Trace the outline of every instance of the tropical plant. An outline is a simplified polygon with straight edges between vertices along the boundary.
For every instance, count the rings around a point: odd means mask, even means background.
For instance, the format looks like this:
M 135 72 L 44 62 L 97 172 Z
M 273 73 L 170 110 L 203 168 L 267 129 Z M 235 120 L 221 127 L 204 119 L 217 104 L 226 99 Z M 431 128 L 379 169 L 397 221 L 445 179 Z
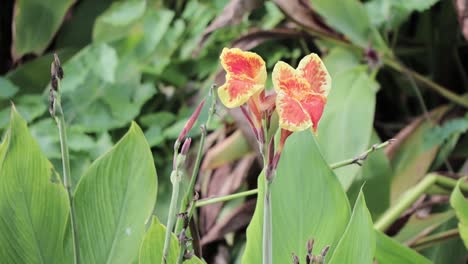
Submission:
M 461 1 L 315 0 L 227 1 L 93 0 L 11 1 L 3 2 L 0 15 L 0 113 L 0 129 L 4 134 L 0 146 L 0 263 L 414 263 L 465 263 L 468 256 L 467 160 L 468 98 L 466 6 Z

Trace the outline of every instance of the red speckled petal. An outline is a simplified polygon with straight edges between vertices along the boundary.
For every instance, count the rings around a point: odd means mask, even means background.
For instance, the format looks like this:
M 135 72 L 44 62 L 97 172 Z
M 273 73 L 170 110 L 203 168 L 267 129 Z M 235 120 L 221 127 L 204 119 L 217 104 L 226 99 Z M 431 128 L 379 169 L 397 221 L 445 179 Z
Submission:
M 305 96 L 300 100 L 300 104 L 305 111 L 306 111 L 310 118 L 312 122 L 312 128 L 313 132 L 317 132 L 318 124 L 323 113 L 324 108 L 326 103 L 326 97 L 323 96 L 318 94 L 310 94 Z
M 296 77 L 296 70 L 286 63 L 281 61 L 280 61 L 275 64 L 272 74 L 272 81 L 276 92 L 286 92 L 285 89 L 287 89 L 287 85 L 288 84 L 284 83 L 291 79 L 295 79 Z
M 230 108 L 236 107 L 243 104 L 254 94 L 262 90 L 266 81 L 267 76 L 265 63 L 261 57 L 256 53 L 243 51 L 237 48 L 229 49 L 225 47 L 220 57 L 222 65 L 226 72 L 226 83 L 219 88 L 218 93 L 223 104 Z
M 310 85 L 313 92 L 321 94 L 327 96 L 331 88 L 331 78 L 325 66 L 322 61 L 317 54 L 312 53 L 312 54 L 305 56 L 300 62 L 297 70 L 301 76 L 307 80 Z
M 278 92 L 276 100 L 276 108 L 278 112 L 279 118 L 279 125 L 280 127 L 289 131 L 301 131 L 306 129 L 312 125 L 312 122 L 309 115 L 303 109 L 298 101 L 281 92 Z

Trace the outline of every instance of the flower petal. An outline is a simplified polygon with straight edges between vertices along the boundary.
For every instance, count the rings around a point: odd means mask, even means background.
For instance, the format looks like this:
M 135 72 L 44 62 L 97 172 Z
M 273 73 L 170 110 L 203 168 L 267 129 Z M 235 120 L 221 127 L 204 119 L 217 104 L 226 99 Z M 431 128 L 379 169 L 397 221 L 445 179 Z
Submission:
M 282 91 L 285 92 L 286 87 L 285 81 L 296 77 L 296 73 L 294 68 L 293 68 L 288 64 L 282 61 L 278 61 L 275 65 L 273 69 L 272 76 L 272 80 L 274 87 L 275 91 L 278 92 Z
M 289 131 L 301 131 L 306 129 L 312 125 L 312 122 L 309 115 L 304 110 L 301 106 L 299 102 L 291 97 L 282 92 L 278 92 L 276 100 L 276 108 L 278 112 L 279 118 L 279 125 L 280 127 Z
M 230 108 L 236 107 L 243 104 L 253 95 L 263 89 L 267 76 L 265 63 L 261 57 L 256 53 L 243 51 L 237 48 L 231 48 L 233 49 L 224 48 L 220 57 L 222 65 L 226 72 L 226 83 L 219 88 L 218 93 L 223 104 Z
M 327 96 L 331 88 L 331 78 L 325 66 L 320 58 L 317 54 L 313 53 L 306 56 L 301 60 L 297 69 L 301 76 L 307 80 L 311 87 L 314 92 Z
M 318 94 L 309 94 L 300 99 L 300 104 L 301 106 L 304 110 L 309 116 L 312 122 L 312 129 L 315 134 L 316 130 L 317 132 L 318 124 L 323 113 L 324 108 L 326 103 L 326 97 Z

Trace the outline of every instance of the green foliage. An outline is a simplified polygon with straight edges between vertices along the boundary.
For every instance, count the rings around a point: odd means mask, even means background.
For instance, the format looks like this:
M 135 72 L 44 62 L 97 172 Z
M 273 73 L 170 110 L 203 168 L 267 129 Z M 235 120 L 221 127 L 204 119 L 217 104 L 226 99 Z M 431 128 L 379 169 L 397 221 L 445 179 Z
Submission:
M 413 264 L 428 264 L 432 262 L 422 256 L 416 252 L 400 244 L 391 238 L 384 234 L 378 231 L 375 231 L 377 244 L 375 257 L 379 264 L 385 264 L 402 263 Z
M 371 216 L 367 208 L 362 190 L 359 194 L 356 202 L 349 222 L 329 262 L 330 264 L 337 263 L 373 263 L 373 259 L 376 247 L 375 236 Z M 355 242 L 359 240 L 359 244 Z
M 145 264 L 162 263 L 162 254 L 163 250 L 166 227 L 160 223 L 157 217 L 153 217 L 151 225 L 143 241 L 140 249 L 139 258 L 139 264 Z M 167 260 L 167 263 L 176 263 L 179 255 L 180 249 L 178 241 L 175 235 L 171 235 L 171 245 L 169 253 Z M 198 257 L 194 256 L 188 260 L 187 260 L 182 263 L 189 264 L 200 264 L 205 263 L 198 258 Z
M 0 229 L 1 233 L 0 240 L 0 259 L 5 263 L 60 263 L 60 259 L 63 254 L 63 242 L 69 211 L 67 194 L 61 183 L 60 177 L 40 150 L 38 145 L 29 132 L 25 121 L 12 106 L 10 126 L 0 147 Z
M 371 137 L 374 114 L 376 95 L 378 84 L 368 76 L 365 68 L 361 67 L 353 58 L 353 54 L 338 48 L 332 50 L 329 56 L 325 58 L 325 64 L 330 66 L 330 73 L 332 77 L 332 88 L 328 97 L 328 101 L 318 131 L 318 139 L 321 150 L 328 163 L 334 163 L 358 155 L 368 148 Z M 352 166 L 341 169 L 335 171 L 345 190 L 348 189 L 354 180 L 359 170 L 359 166 Z M 340 64 L 343 57 L 349 63 Z M 330 144 L 330 138 L 333 138 L 334 144 Z
M 453 191 L 450 198 L 450 202 L 451 206 L 455 209 L 456 214 L 459 220 L 458 228 L 459 228 L 460 235 L 464 242 L 467 249 L 468 249 L 468 202 L 464 195 L 460 189 L 460 184 L 463 183 L 466 178 L 463 178 L 458 181 L 457 185 Z
M 466 42 L 461 35 L 456 15 L 456 2 L 431 0 L 309 0 L 310 6 L 298 1 L 239 1 L 79 0 L 23 0 L 10 3 L 0 10 L 8 35 L 0 30 L 0 70 L 7 71 L 0 79 L 0 130 L 6 132 L 0 147 L 0 257 L 4 263 L 72 263 L 72 253 L 68 198 L 61 182 L 61 156 L 58 130 L 48 112 L 50 65 L 55 51 L 60 56 L 65 74 L 60 90 L 66 122 L 80 246 L 82 263 L 160 263 L 165 230 L 158 219 L 165 220 L 169 197 L 169 174 L 172 168 L 173 143 L 192 112 L 192 106 L 213 82 L 223 84 L 219 68 L 219 54 L 223 47 L 234 46 L 255 51 L 265 58 L 268 72 L 279 59 L 295 65 L 300 58 L 312 52 L 320 53 L 332 77 L 332 87 L 316 139 L 308 132 L 293 135 L 288 139 L 272 189 L 274 263 L 291 263 L 291 253 L 299 255 L 303 264 L 308 240 L 315 239 L 314 255 L 327 245 L 332 246 L 326 258 L 331 263 L 413 263 L 461 263 L 466 257 L 467 229 L 465 188 L 460 181 L 452 193 L 453 186 L 432 186 L 423 192 L 429 205 L 422 210 L 428 215 L 422 218 L 411 210 L 408 222 L 400 221 L 386 233 L 397 233 L 391 237 L 372 229 L 372 222 L 393 208 L 431 171 L 449 171 L 456 176 L 466 158 L 468 119 L 464 108 L 445 105 L 456 100 L 443 95 L 450 92 L 466 101 Z M 200 211 L 201 217 L 195 222 L 201 231 L 204 256 L 224 256 L 229 262 L 261 263 L 262 250 L 263 178 L 261 173 L 256 209 L 247 231 L 247 243 L 237 224 L 246 224 L 250 205 L 239 200 Z M 211 163 L 223 165 L 205 168 L 200 175 L 208 175 L 199 180 L 202 197 L 212 194 L 214 188 L 231 192 L 238 189 L 255 188 L 249 175 L 258 173 L 256 164 L 249 169 L 240 165 L 256 146 L 237 128 L 244 128 L 234 112 L 219 108 L 210 130 L 216 130 L 207 140 L 210 146 L 226 144 L 215 153 Z M 361 167 L 355 164 L 331 171 L 329 164 L 356 157 L 374 144 L 392 137 L 399 139 L 389 149 L 371 153 Z M 426 236 L 457 229 L 461 235 L 419 251 L 421 255 L 407 246 Z M 174 263 L 180 251 L 176 236 L 171 236 L 170 263 Z M 452 210 L 431 197 L 433 193 L 451 196 Z M 222 243 L 203 244 L 203 236 L 212 234 Z M 189 135 L 195 142 L 200 133 L 196 123 Z M 223 25 L 212 32 L 205 32 L 216 19 Z M 205 263 L 194 256 L 184 263 Z M 162 176 L 158 184 L 153 162 Z M 235 178 L 227 181 L 220 174 Z M 132 120 L 138 120 L 142 130 Z M 226 160 L 236 160 L 233 166 Z
M 15 7 L 14 28 L 13 34 L 14 44 L 13 49 L 15 57 L 18 58 L 26 54 L 31 53 L 39 54 L 43 52 L 48 45 L 56 31 L 57 31 L 69 7 L 73 4 L 73 0 L 22 0 L 17 3 Z
M 383 51 L 388 51 L 386 45 L 376 28 L 373 26 L 364 6 L 360 1 L 354 0 L 310 0 L 311 4 L 318 13 L 325 19 L 326 23 L 330 25 L 348 37 L 353 43 L 362 47 L 367 47 L 371 43 L 374 48 Z
M 332 246 L 328 254 L 328 258 L 332 255 L 340 238 L 345 230 L 350 217 L 350 207 L 345 194 L 340 184 L 320 153 L 317 143 L 309 131 L 293 134 L 287 141 L 278 168 L 277 174 L 271 188 L 271 194 L 273 227 L 273 263 L 289 263 L 293 253 L 299 256 L 306 256 L 306 242 L 310 239 L 315 239 L 314 254 L 318 254 L 323 247 L 327 245 Z M 259 192 L 255 212 L 247 231 L 247 242 L 242 263 L 261 263 L 262 255 L 263 184 L 264 179 L 263 174 L 258 179 Z M 321 191 L 326 188 L 326 192 Z
M 390 207 L 390 185 L 393 173 L 389 160 L 383 151 L 380 150 L 370 154 L 357 174 L 355 180 L 347 191 L 348 197 L 351 201 L 355 200 L 362 188 L 366 201 L 367 207 L 372 215 L 372 219 L 375 220 Z M 368 147 L 371 148 L 373 144 L 377 144 L 381 142 L 374 130 L 371 137 L 371 145 Z
M 134 122 L 126 135 L 108 152 L 93 163 L 81 178 L 74 195 L 74 202 L 76 207 L 77 227 L 80 233 L 79 240 L 80 245 L 81 259 L 86 263 L 129 263 L 136 259 L 139 247 L 139 243 L 142 239 L 145 231 L 145 224 L 150 218 L 155 202 L 157 186 L 157 181 L 152 154 L 141 130 Z
M 425 137 L 425 147 L 428 149 L 436 145 L 440 145 L 446 141 L 451 137 L 455 135 L 460 135 L 465 133 L 468 129 L 468 114 L 461 118 L 455 118 L 450 120 L 446 122 L 441 126 L 437 126 L 430 130 Z
M 384 26 L 385 29 L 395 29 L 399 27 L 402 23 L 406 21 L 412 12 L 416 11 L 421 12 L 426 10 L 439 1 L 440 0 L 373 0 L 365 3 L 365 7 L 373 25 L 380 27 Z
M 2 89 L 0 91 L 0 99 L 5 99 L 13 97 L 18 91 L 19 90 L 17 86 L 15 86 L 12 82 L 5 78 L 1 77 L 0 78 L 0 87 L 2 87 Z

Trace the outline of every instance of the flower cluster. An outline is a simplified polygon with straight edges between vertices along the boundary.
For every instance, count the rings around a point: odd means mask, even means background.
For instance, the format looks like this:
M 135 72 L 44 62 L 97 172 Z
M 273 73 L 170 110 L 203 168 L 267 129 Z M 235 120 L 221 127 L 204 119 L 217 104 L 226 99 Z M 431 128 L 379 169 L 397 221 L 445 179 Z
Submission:
M 221 101 L 228 108 L 240 107 L 250 124 L 262 150 L 266 143 L 265 131 L 268 131 L 271 116 L 275 110 L 278 114 L 281 131 L 281 138 L 275 154 L 268 159 L 267 177 L 268 179 L 268 170 L 275 170 L 286 138 L 295 131 L 301 131 L 310 128 L 315 134 L 324 109 L 331 86 L 331 78 L 321 59 L 315 54 L 308 55 L 303 58 L 296 69 L 281 61 L 277 62 L 273 69 L 272 78 L 274 89 L 273 93 L 267 95 L 265 91 L 265 85 L 267 78 L 265 62 L 258 54 L 241 50 L 237 48 L 225 48 L 220 57 L 222 66 L 226 72 L 226 82 L 218 90 L 218 94 Z M 272 153 L 274 144 L 273 139 L 268 143 L 269 147 L 264 152 Z

